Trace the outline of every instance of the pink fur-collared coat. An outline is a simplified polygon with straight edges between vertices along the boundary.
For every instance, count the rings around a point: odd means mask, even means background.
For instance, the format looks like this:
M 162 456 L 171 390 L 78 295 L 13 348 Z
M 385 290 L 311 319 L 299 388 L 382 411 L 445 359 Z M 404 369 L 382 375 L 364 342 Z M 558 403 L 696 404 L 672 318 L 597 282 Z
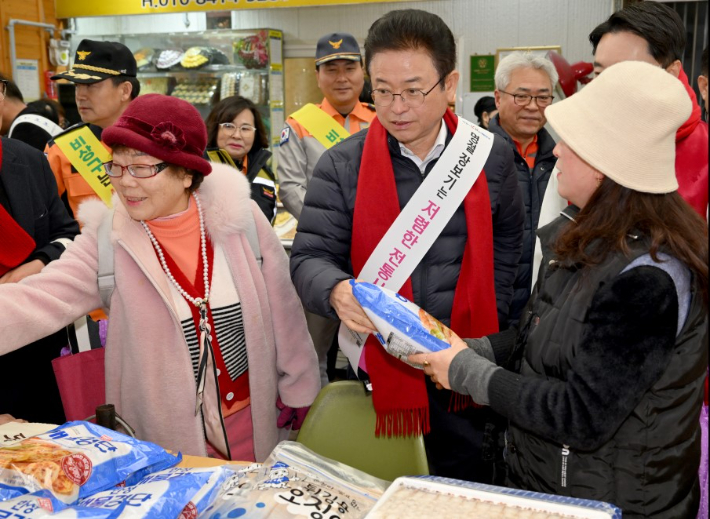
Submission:
M 289 276 L 287 256 L 274 232 L 250 196 L 249 184 L 245 178 L 227 166 L 213 164 L 213 172 L 207 176 L 199 190 L 207 231 L 213 242 L 224 249 L 241 302 L 245 326 L 255 453 L 256 461 L 263 461 L 279 440 L 277 398 L 292 408 L 310 406 L 320 387 L 318 365 L 301 306 Z M 140 223 L 131 219 L 118 199 L 114 196 L 115 214 L 111 238 L 115 260 L 115 287 L 111 299 L 105 359 L 107 402 L 115 404 L 118 413 L 137 430 L 137 437 L 186 454 L 206 456 L 206 444 L 201 417 L 195 414 L 196 386 L 188 349 L 177 316 L 169 285 L 149 239 Z M 79 217 L 84 225 L 82 233 L 59 259 L 51 263 L 40 273 L 15 284 L 0 285 L 0 356 L 54 332 L 102 305 L 97 284 L 98 254 L 97 227 L 108 210 L 100 201 L 82 204 Z M 256 224 L 263 264 L 259 267 L 244 231 L 248 212 L 252 213 Z M 214 389 L 205 388 L 205 426 L 218 426 L 219 415 L 209 409 L 218 409 Z M 27 366 L 29 381 L 33 370 Z

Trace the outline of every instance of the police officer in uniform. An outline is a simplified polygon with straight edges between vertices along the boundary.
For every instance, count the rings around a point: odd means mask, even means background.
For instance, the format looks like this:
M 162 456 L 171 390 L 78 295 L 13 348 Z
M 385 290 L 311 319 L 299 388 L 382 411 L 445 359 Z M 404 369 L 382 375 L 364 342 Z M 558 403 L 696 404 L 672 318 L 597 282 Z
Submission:
M 75 98 L 79 113 L 83 122 L 68 129 L 60 135 L 64 135 L 82 126 L 88 126 L 99 141 L 103 129 L 113 124 L 122 114 L 130 102 L 138 96 L 140 89 L 140 83 L 136 77 L 137 69 L 135 58 L 129 49 L 121 43 L 84 39 L 79 43 L 72 68 L 68 71 L 52 76 L 52 80 L 64 79 L 76 83 Z M 45 151 L 56 180 L 60 196 L 71 213 L 75 216 L 79 204 L 85 200 L 96 196 L 91 187 L 71 164 L 53 140 L 47 144 Z

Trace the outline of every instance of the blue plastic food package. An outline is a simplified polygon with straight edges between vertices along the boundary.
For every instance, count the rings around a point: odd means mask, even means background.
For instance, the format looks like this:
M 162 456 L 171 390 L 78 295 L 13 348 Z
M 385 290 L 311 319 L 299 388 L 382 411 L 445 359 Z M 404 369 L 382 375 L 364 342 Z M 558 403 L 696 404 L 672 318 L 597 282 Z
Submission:
M 204 468 L 188 469 L 194 472 L 204 472 L 209 473 L 209 479 L 190 500 L 181 513 L 178 519 L 190 519 L 203 513 L 215 500 L 224 487 L 228 487 L 234 484 L 240 477 L 237 467 L 231 467 L 226 465 L 209 468 Z
M 217 469 L 201 469 L 173 468 L 148 475 L 139 483 L 132 486 L 116 487 L 79 500 L 78 506 L 84 509 L 94 509 L 114 513 L 109 517 L 126 519 L 149 517 L 195 519 L 198 514 L 198 508 L 192 501 L 214 474 L 219 473 Z M 212 499 L 217 494 L 214 490 Z
M 65 509 L 67 505 L 56 499 L 50 492 L 44 490 L 34 494 L 26 494 L 6 501 L 0 502 L 0 518 L 5 519 L 31 519 L 52 516 Z
M 30 438 L 10 447 L 0 448 L 0 501 L 46 489 L 57 499 L 67 504 L 74 504 L 80 499 L 113 487 L 124 481 L 136 472 L 149 467 L 155 468 L 175 465 L 180 459 L 154 444 L 138 440 L 91 423 L 78 421 L 67 423 L 47 433 Z
M 376 337 L 386 350 L 392 355 L 405 362 L 408 355 L 419 353 L 426 353 L 440 351 L 450 347 L 449 340 L 456 335 L 446 326 L 415 304 L 393 291 L 365 282 L 356 282 L 352 279 L 353 294 L 371 321 L 377 329 Z M 420 369 L 419 365 L 409 364 Z

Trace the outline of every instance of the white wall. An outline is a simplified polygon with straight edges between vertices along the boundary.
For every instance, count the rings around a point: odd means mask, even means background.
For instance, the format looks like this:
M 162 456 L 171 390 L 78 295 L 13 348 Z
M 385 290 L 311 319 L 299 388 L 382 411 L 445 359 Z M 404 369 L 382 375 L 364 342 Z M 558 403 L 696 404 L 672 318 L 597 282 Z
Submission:
M 590 31 L 610 15 L 615 0 L 430 0 L 371 4 L 273 9 L 233 10 L 233 28 L 240 29 L 271 28 L 283 30 L 286 50 L 291 46 L 314 45 L 321 35 L 329 32 L 346 31 L 352 33 L 359 41 L 363 42 L 371 23 L 390 10 L 406 8 L 418 8 L 437 14 L 448 24 L 458 41 L 463 38 L 464 48 L 458 50 L 463 60 L 462 83 L 466 92 L 469 84 L 469 56 L 473 54 L 494 54 L 497 48 L 523 46 L 560 45 L 564 57 L 571 63 L 582 60 L 591 61 L 591 47 L 587 38 Z M 85 18 L 77 19 L 78 34 L 75 43 L 84 36 L 103 36 L 115 34 L 151 33 L 205 30 L 205 13 L 182 14 L 145 15 Z M 189 27 L 185 27 L 185 20 L 189 21 Z

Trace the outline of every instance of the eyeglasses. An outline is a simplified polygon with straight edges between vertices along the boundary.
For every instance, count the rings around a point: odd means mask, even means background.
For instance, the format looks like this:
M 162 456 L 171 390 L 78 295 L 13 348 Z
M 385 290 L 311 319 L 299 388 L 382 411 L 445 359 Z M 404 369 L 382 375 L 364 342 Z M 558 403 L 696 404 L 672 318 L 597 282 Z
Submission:
M 230 137 L 239 131 L 240 135 L 244 136 L 248 136 L 252 134 L 256 131 L 256 127 L 252 126 L 248 124 L 243 124 L 238 127 L 231 122 L 219 123 L 220 128 L 227 133 Z
M 169 167 L 170 165 L 165 162 L 152 165 L 139 165 L 135 164 L 123 166 L 115 163 L 112 160 L 103 164 L 105 170 L 108 175 L 113 178 L 118 178 L 122 177 L 124 170 L 128 170 L 130 175 L 135 178 L 149 178 L 155 176 Z
M 418 107 L 423 104 L 426 96 L 434 90 L 445 78 L 441 77 L 434 86 L 425 92 L 417 89 L 406 89 L 401 92 L 402 93 L 396 94 L 384 89 L 373 89 L 372 94 L 375 106 L 385 107 L 389 106 L 393 103 L 395 96 L 400 96 L 401 100 L 410 107 Z
M 7 80 L 0 80 L 0 101 L 4 100 L 8 82 Z
M 549 95 L 545 95 L 533 96 L 526 94 L 513 94 L 499 89 L 499 92 L 510 95 L 514 98 L 514 103 L 519 106 L 528 106 L 534 98 L 538 107 L 544 107 L 549 106 L 552 102 L 555 96 Z

